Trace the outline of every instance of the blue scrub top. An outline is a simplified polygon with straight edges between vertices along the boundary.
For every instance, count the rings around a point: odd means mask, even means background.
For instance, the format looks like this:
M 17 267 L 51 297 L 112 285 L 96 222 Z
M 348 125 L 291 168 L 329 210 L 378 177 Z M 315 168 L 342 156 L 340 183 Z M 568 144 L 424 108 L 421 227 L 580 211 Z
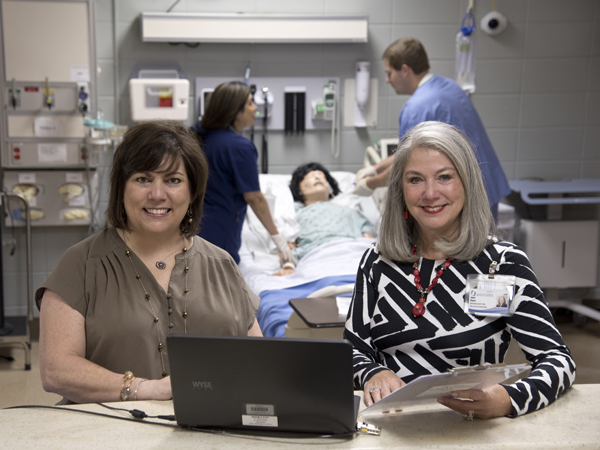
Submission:
M 204 204 L 204 209 L 199 236 L 225 250 L 239 263 L 240 259 L 238 252 L 241 245 L 241 232 L 247 209 L 247 204 L 243 197 L 243 193 L 247 192 L 260 191 L 257 162 L 258 156 L 256 148 L 252 142 L 230 129 L 204 130 L 196 126 L 196 130 L 202 139 L 202 144 L 209 166 L 210 170 Z
M 413 126 L 425 121 L 438 121 L 450 124 L 461 130 L 470 140 L 474 148 L 481 171 L 490 206 L 494 206 L 505 196 L 511 192 L 508 182 L 481 120 L 470 99 L 455 81 L 435 74 L 433 77 L 418 88 L 404 105 L 399 118 L 399 136 L 400 140 Z

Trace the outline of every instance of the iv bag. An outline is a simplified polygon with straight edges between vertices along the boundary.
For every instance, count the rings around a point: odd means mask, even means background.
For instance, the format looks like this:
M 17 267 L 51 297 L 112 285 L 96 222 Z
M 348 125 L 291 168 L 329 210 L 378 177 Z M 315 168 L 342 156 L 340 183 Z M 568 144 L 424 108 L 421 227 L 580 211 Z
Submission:
M 455 77 L 456 81 L 466 93 L 475 93 L 475 74 L 476 52 L 474 26 L 474 17 L 473 20 L 473 26 L 468 28 L 464 27 L 464 22 L 468 18 L 468 14 L 463 21 L 463 26 L 456 37 L 456 48 Z

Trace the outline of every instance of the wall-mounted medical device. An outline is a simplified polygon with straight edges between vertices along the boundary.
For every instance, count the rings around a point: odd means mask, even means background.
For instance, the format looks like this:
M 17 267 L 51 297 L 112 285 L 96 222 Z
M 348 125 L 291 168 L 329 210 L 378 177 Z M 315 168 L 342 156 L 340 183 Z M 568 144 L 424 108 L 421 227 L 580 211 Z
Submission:
M 268 110 L 267 124 L 268 130 L 278 130 L 301 131 L 301 125 L 293 126 L 286 128 L 286 113 L 289 120 L 293 120 L 294 108 L 296 112 L 297 120 L 301 121 L 304 115 L 304 130 L 325 129 L 331 129 L 331 120 L 313 119 L 310 100 L 328 98 L 328 105 L 332 104 L 332 98 L 324 91 L 324 86 L 333 83 L 339 87 L 339 78 L 333 77 L 250 77 L 249 84 L 257 87 L 253 97 L 257 105 L 255 127 L 257 131 L 263 130 L 265 125 L 263 118 L 265 109 L 263 88 L 267 86 Z M 243 78 L 207 77 L 197 77 L 195 81 L 195 104 L 199 107 L 198 116 L 202 115 L 212 91 L 221 83 L 231 81 L 243 81 Z M 294 96 L 300 103 L 293 104 Z M 306 99 L 302 105 L 302 98 Z
M 365 115 L 369 97 L 370 62 L 366 61 L 357 61 L 355 67 L 355 97 L 356 107 L 354 117 L 354 127 L 366 127 L 367 124 Z
M 189 107 L 189 92 L 190 86 L 189 81 L 177 63 L 166 63 L 162 64 L 150 63 L 136 63 L 129 81 L 131 116 L 133 121 L 146 121 L 160 119 L 187 120 Z
M 355 79 L 346 79 L 344 85 L 344 120 L 343 125 L 346 127 L 354 127 L 358 128 L 373 127 L 377 125 L 378 80 L 375 78 L 370 78 L 370 63 L 366 61 L 358 61 L 355 66 Z
M 0 95 L 2 106 L 0 113 L 2 166 L 6 169 L 41 168 L 70 168 L 87 166 L 84 154 L 85 140 L 84 119 L 96 115 L 96 73 L 94 4 L 92 0 L 56 1 L 51 0 L 29 1 L 0 0 L 1 4 Z M 42 36 L 41 40 L 32 38 L 33 29 L 36 36 Z
M 313 120 L 317 120 L 330 122 L 335 119 L 335 111 L 337 99 L 337 93 L 335 87 L 335 83 L 329 83 L 324 85 L 322 98 L 311 100 L 311 116 Z
M 284 130 L 286 134 L 300 133 L 304 133 L 306 126 L 306 117 L 305 113 L 306 109 L 306 86 L 287 86 L 284 88 L 285 96 L 284 98 L 285 102 L 285 128 Z
M 265 114 L 265 102 L 266 104 L 267 118 L 272 117 L 273 111 L 273 107 L 275 103 L 275 97 L 273 91 L 270 90 L 268 86 L 264 86 L 258 85 L 253 97 L 255 103 L 258 107 L 255 112 L 256 118 L 264 118 Z
M 494 10 L 490 12 L 483 17 L 481 21 L 481 29 L 486 33 L 490 35 L 497 35 L 504 31 L 508 24 L 508 20 L 504 15 L 499 12 Z

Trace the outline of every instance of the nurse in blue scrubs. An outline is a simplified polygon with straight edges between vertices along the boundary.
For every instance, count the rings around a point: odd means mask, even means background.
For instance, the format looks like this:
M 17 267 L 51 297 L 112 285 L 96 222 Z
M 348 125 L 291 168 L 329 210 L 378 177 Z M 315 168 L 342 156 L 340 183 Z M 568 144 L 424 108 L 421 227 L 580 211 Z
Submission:
M 255 144 L 240 134 L 243 129 L 254 125 L 256 107 L 248 86 L 240 82 L 233 81 L 220 84 L 211 95 L 203 117 L 195 129 L 202 139 L 202 145 L 208 161 L 210 170 L 204 204 L 204 212 L 199 236 L 225 250 L 239 263 L 240 259 L 238 254 L 241 244 L 241 232 L 248 204 L 271 236 L 280 254 L 282 265 L 289 261 L 293 263 L 293 256 L 284 238 L 279 234 L 271 216 L 267 202 L 260 189 L 257 163 L 258 155 Z

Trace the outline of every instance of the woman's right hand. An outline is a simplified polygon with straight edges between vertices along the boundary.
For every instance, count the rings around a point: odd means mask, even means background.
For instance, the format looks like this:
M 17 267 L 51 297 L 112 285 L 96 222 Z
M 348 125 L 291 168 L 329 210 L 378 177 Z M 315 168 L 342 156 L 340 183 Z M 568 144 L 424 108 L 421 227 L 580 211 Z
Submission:
M 292 251 L 286 240 L 280 234 L 271 235 L 271 238 L 275 244 L 279 252 L 280 256 L 280 260 L 281 264 L 288 262 L 294 262 L 294 259 Z
M 373 377 L 368 380 L 364 387 L 364 401 L 367 408 L 406 384 L 393 372 L 389 370 L 384 370 L 374 375 Z
M 170 400 L 172 397 L 172 393 L 170 380 L 170 376 L 157 380 L 147 380 L 140 384 L 137 395 L 137 400 Z M 132 384 L 137 387 L 138 380 L 134 380 Z

